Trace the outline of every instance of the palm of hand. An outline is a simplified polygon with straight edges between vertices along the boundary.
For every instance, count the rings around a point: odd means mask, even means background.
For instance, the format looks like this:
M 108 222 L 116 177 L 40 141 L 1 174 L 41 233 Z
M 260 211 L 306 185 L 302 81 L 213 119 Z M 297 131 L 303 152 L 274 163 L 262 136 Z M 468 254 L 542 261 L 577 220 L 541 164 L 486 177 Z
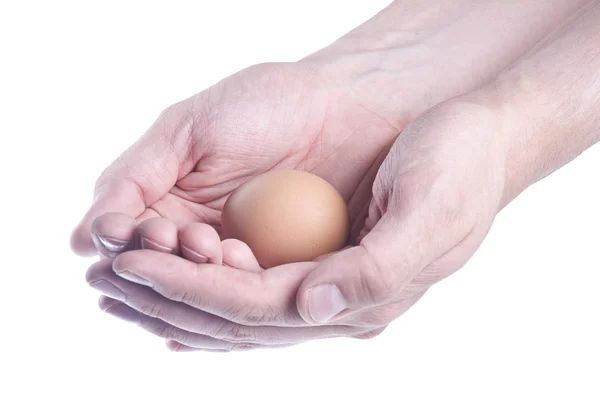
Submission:
M 353 98 L 350 90 L 295 64 L 270 64 L 252 67 L 228 78 L 207 90 L 166 110 L 154 127 L 160 126 L 160 133 L 169 132 L 169 146 L 175 150 L 185 145 L 185 155 L 180 162 L 176 183 L 167 193 L 151 203 L 139 219 L 159 215 L 182 225 L 197 221 L 209 224 L 219 230 L 221 210 L 229 194 L 248 179 L 272 169 L 283 168 L 309 171 L 323 177 L 338 189 L 349 205 L 352 227 L 351 237 L 356 237 L 366 216 L 372 193 L 372 183 L 379 166 L 398 133 L 392 125 Z
M 462 198 L 469 198 L 465 181 L 478 181 L 477 188 L 487 187 L 497 179 L 487 177 L 486 171 L 493 170 L 492 145 L 479 130 L 452 125 L 457 113 L 449 111 L 448 124 L 429 125 L 426 118 L 415 124 L 397 140 L 398 131 L 350 95 L 343 87 L 292 66 L 277 65 L 247 70 L 194 97 L 166 110 L 146 139 L 160 138 L 156 147 L 179 155 L 176 170 L 170 170 L 153 180 L 154 190 L 141 186 L 147 209 L 138 219 L 154 213 L 183 226 L 198 221 L 219 227 L 221 210 L 228 195 L 250 177 L 275 168 L 297 168 L 321 175 L 338 189 L 349 203 L 354 238 L 362 238 L 360 232 L 371 231 L 357 246 L 319 262 L 297 263 L 263 272 L 250 254 L 233 262 L 231 244 L 226 248 L 214 232 L 184 230 L 176 243 L 177 227 L 153 229 L 173 231 L 170 245 L 159 239 L 149 241 L 164 243 L 158 250 L 180 248 L 184 259 L 147 250 L 125 253 L 113 261 L 98 262 L 87 271 L 88 283 L 105 280 L 128 292 L 127 304 L 144 314 L 150 311 L 150 318 L 135 314 L 148 329 L 170 339 L 193 324 L 193 333 L 217 337 L 216 345 L 236 346 L 242 329 L 257 336 L 253 326 L 283 326 L 279 341 L 295 343 L 308 339 L 336 335 L 372 337 L 419 300 L 431 284 L 453 272 L 473 251 L 486 232 L 488 208 L 477 201 L 462 206 Z M 342 295 L 353 300 L 339 324 L 334 320 L 331 327 L 306 328 L 307 318 L 307 288 L 320 278 L 346 289 Z M 128 278 L 128 273 L 155 281 L 162 277 L 167 278 L 151 286 L 160 293 L 152 298 L 135 295 L 140 280 Z M 152 308 L 160 308 L 165 318 L 187 310 L 185 319 L 168 318 L 169 333 L 156 332 Z M 218 316 L 226 337 L 210 335 L 211 324 L 197 321 L 208 313 Z M 179 339 L 177 344 L 205 347 L 197 335 Z M 477 156 L 467 156 L 460 150 L 468 137 L 477 138 L 470 147 Z M 361 286 L 348 284 L 348 263 L 361 263 L 354 271 L 353 279 Z M 201 250 L 212 233 L 217 255 Z M 425 247 L 421 236 L 438 236 L 436 248 Z M 162 191 L 155 200 L 148 200 L 147 193 Z M 449 221 L 439 235 L 439 219 Z M 289 336 L 298 330 L 288 326 L 301 326 L 301 336 Z M 189 249 L 205 257 L 196 262 Z M 402 247 L 403 255 L 399 257 L 391 248 Z M 119 303 L 108 300 L 103 305 L 110 308 Z M 144 154 L 150 162 L 157 153 Z M 145 238 L 156 236 L 137 230 Z M 226 283 L 229 289 L 213 289 Z M 216 257 L 208 265 L 196 266 Z M 429 214 L 433 208 L 441 211 L 436 214 Z M 158 162 L 169 167 L 174 162 Z M 141 147 L 149 148 L 147 140 Z

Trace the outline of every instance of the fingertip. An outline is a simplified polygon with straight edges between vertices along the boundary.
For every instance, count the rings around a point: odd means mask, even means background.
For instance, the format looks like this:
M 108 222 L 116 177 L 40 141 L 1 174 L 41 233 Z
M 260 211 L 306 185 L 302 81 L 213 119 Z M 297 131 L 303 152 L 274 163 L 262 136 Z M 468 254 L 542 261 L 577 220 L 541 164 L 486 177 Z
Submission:
M 165 343 L 168 350 L 174 352 L 190 352 L 197 351 L 200 349 L 198 349 L 184 345 L 174 340 L 166 340 Z
M 98 253 L 91 236 L 91 229 L 87 226 L 81 223 L 75 227 L 71 233 L 69 242 L 71 251 L 78 256 L 83 257 L 91 257 L 97 255 Z
M 98 306 L 101 310 L 105 312 L 111 308 L 112 307 L 122 302 L 119 301 L 106 296 L 100 296 L 98 300 Z
M 249 246 L 240 240 L 234 239 L 227 239 L 222 241 L 223 259 L 223 264 L 238 269 L 253 272 L 259 272 L 263 271 Z
M 113 212 L 100 215 L 92 221 L 91 228 L 91 237 L 97 251 L 101 254 L 107 257 L 113 257 L 125 251 L 132 249 L 134 245 L 135 235 L 137 225 L 137 221 L 132 217 L 126 214 Z
M 221 265 L 223 260 L 223 251 L 220 238 L 216 230 L 210 225 L 202 223 L 191 223 L 182 228 L 179 233 L 180 249 L 183 258 L 198 263 L 208 263 Z
M 182 346 L 181 344 L 173 340 L 166 340 L 165 343 L 166 346 L 169 351 L 178 352 Z
M 111 266 L 112 270 L 117 274 L 130 270 L 130 268 L 135 267 L 140 261 L 136 258 L 144 251 L 129 251 L 131 252 L 126 252 L 119 255 L 113 259 Z
M 86 282 L 89 284 L 99 280 L 100 279 L 106 279 L 107 275 L 112 274 L 112 264 L 111 266 L 112 260 L 110 259 L 103 259 L 93 264 L 86 270 L 85 277 Z
M 94 223 L 96 219 L 108 215 L 120 214 L 131 219 L 143 213 L 144 209 L 146 208 L 144 199 L 138 186 L 130 180 L 117 180 L 110 183 L 103 183 L 103 190 L 97 190 L 91 206 L 87 211 L 80 222 L 72 232 L 70 242 L 71 249 L 75 254 L 85 257 L 97 255 L 99 250 L 94 241 L 93 236 L 95 227 Z M 110 224 L 106 223 L 107 230 L 111 231 Z
M 321 260 L 312 272 L 308 274 L 299 287 L 296 297 L 297 310 L 302 318 L 311 325 L 320 325 L 329 323 L 347 315 L 349 311 L 353 311 L 364 307 L 367 301 L 364 297 L 362 282 L 363 282 L 361 271 L 365 262 L 365 254 L 363 248 L 355 246 L 341 250 Z
M 150 250 L 159 251 L 167 253 L 172 253 L 176 251 L 178 247 L 178 233 L 177 226 L 173 221 L 160 217 L 153 217 L 145 220 L 140 223 L 137 228 L 137 233 L 139 236 L 141 248 Z
M 309 325 L 318 326 L 323 324 L 322 320 L 317 320 L 311 312 L 311 298 L 314 288 L 325 283 L 324 281 L 322 269 L 325 265 L 321 259 L 317 264 L 318 264 L 303 280 L 298 289 L 296 296 L 296 304 L 298 312 L 302 319 Z

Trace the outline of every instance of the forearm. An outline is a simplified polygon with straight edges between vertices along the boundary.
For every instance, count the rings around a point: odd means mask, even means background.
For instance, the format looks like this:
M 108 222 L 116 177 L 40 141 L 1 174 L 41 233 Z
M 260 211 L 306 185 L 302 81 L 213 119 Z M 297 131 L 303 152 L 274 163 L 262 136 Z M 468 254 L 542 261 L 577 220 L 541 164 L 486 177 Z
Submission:
M 563 166 L 600 140 L 600 1 L 593 1 L 554 33 L 542 47 L 502 74 L 490 89 L 485 89 L 479 94 L 494 102 L 500 101 L 504 114 L 503 120 L 510 120 L 511 126 L 506 126 L 507 130 L 519 132 L 506 135 L 506 184 L 504 204 L 508 203 L 526 188 Z
M 303 61 L 323 63 L 335 75 L 347 76 L 358 94 L 386 117 L 401 124 L 411 120 L 426 109 L 442 101 L 469 91 L 489 81 L 523 54 L 584 4 L 588 0 L 539 0 L 535 1 L 507 0 L 501 2 L 492 0 L 424 0 L 398 0 L 374 17 L 324 49 L 308 57 Z

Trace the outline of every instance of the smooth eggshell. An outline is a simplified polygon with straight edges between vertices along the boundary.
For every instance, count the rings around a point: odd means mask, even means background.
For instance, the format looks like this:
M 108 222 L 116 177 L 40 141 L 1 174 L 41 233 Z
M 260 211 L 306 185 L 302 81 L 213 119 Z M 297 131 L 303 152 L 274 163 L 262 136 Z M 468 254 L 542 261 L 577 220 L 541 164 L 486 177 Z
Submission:
M 222 231 L 225 238 L 234 238 L 245 242 L 250 248 L 263 268 L 294 262 L 309 261 L 319 256 L 341 249 L 348 238 L 349 218 L 346 203 L 338 191 L 324 179 L 308 172 L 293 170 L 280 170 L 265 173 L 254 178 L 242 185 L 232 193 L 225 203 L 222 214 Z

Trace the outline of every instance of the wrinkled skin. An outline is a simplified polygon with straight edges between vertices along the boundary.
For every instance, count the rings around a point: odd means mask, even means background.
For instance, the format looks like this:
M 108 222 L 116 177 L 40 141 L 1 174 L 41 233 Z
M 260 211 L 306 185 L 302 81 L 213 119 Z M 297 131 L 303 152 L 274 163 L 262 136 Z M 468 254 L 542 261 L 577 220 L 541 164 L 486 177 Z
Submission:
M 107 296 L 100 301 L 101 308 L 169 340 L 169 347 L 178 350 L 202 349 L 223 351 L 285 346 L 315 339 L 341 336 L 367 338 L 375 336 L 418 301 L 429 287 L 461 268 L 483 241 L 498 211 L 541 176 L 549 174 L 598 140 L 598 95 L 589 95 L 600 67 L 593 40 L 581 42 L 580 37 L 598 37 L 599 2 L 591 2 L 579 20 L 573 21 L 488 86 L 433 107 L 408 124 L 412 117 L 420 114 L 431 92 L 423 89 L 422 95 L 387 108 L 373 93 L 386 88 L 384 84 L 369 91 L 327 68 L 314 68 L 314 63 L 266 64 L 244 70 L 202 93 L 167 109 L 146 135 L 106 171 L 99 180 L 94 204 L 73 235 L 72 246 L 78 254 L 93 254 L 97 249 L 105 258 L 88 269 L 87 282 Z M 352 222 L 351 247 L 320 259 L 262 270 L 243 242 L 219 240 L 219 212 L 228 194 L 252 176 L 276 168 L 296 168 L 314 172 L 332 183 L 349 203 Z M 578 112 L 562 115 L 560 125 L 552 126 L 547 117 L 571 103 L 579 104 Z M 556 54 L 566 48 L 571 52 L 557 60 Z M 570 55 L 582 61 L 574 67 Z
M 112 214 L 101 217 L 101 222 L 110 225 L 119 223 L 134 236 L 136 232 L 151 242 L 161 242 L 160 247 L 144 247 L 96 263 L 88 272 L 88 282 L 110 297 L 101 300 L 101 307 L 108 312 L 137 324 L 153 333 L 168 339 L 170 347 L 177 350 L 242 350 L 260 347 L 281 347 L 317 338 L 345 337 L 370 338 L 382 332 L 386 326 L 416 303 L 431 285 L 448 276 L 462 266 L 475 251 L 485 236 L 499 208 L 503 190 L 503 165 L 497 145 L 502 144 L 492 135 L 481 134 L 482 123 L 492 121 L 493 114 L 469 104 L 452 104 L 426 113 L 397 139 L 378 171 L 369 196 L 363 198 L 368 205 L 366 221 L 360 223 L 359 244 L 315 262 L 288 264 L 266 270 L 250 266 L 257 261 L 250 254 L 231 261 L 225 243 L 219 255 L 212 247 L 221 244 L 207 225 L 184 226 L 147 220 L 138 225 L 131 219 Z M 357 303 L 325 325 L 316 325 L 308 313 L 298 312 L 297 301 L 302 299 L 303 286 L 315 278 L 327 278 L 347 288 L 342 291 L 348 303 Z M 184 246 L 215 260 L 208 263 L 200 263 L 183 251 Z M 479 156 L 455 156 L 467 149 Z M 464 118 L 456 125 L 457 116 L 473 115 L 470 122 Z M 359 286 L 344 283 L 337 277 L 359 282 Z M 105 281 L 119 290 L 108 290 Z M 145 286 L 150 280 L 153 292 Z M 135 275 L 142 275 L 146 280 L 139 280 Z M 465 132 L 466 124 L 474 128 Z M 366 178 L 361 173 L 356 181 Z M 122 271 L 134 272 L 134 277 Z
M 355 238 L 362 225 L 371 196 L 370 184 L 389 147 L 406 122 L 404 118 L 389 121 L 370 110 L 370 104 L 361 102 L 348 87 L 330 77 L 317 74 L 312 68 L 294 63 L 284 64 L 261 64 L 239 72 L 205 91 L 165 110 L 146 135 L 126 152 L 99 179 L 96 192 L 101 198 L 103 190 L 129 196 L 123 203 L 132 204 L 123 212 L 135 215 L 138 220 L 159 216 L 174 220 L 180 227 L 195 220 L 220 228 L 220 212 L 227 197 L 233 190 L 252 177 L 269 170 L 290 168 L 309 171 L 322 177 L 338 189 L 348 203 Z M 142 159 L 148 159 L 152 166 L 138 167 L 134 165 Z M 109 206 L 118 201 L 113 197 L 105 199 Z M 118 190 L 110 185 L 116 182 L 121 185 Z M 86 243 L 86 236 L 79 236 L 80 240 Z

